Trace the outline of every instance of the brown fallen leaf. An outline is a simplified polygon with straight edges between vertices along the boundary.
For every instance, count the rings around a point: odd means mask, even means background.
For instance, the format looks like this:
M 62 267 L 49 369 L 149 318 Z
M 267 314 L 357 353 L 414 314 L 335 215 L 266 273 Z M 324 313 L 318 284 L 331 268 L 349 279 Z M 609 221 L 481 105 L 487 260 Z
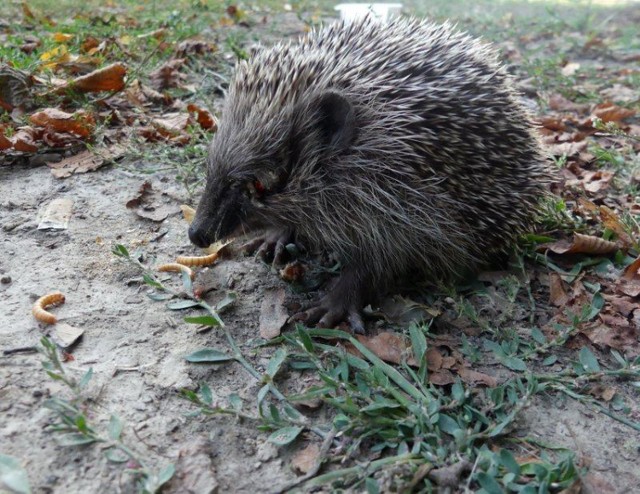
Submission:
M 616 288 L 616 292 L 629 296 L 634 298 L 640 296 L 640 280 L 637 276 L 633 278 L 623 278 L 617 283 Z
M 175 205 L 167 203 L 165 198 L 159 193 L 154 191 L 150 181 L 145 181 L 140 187 L 136 195 L 125 204 L 128 209 L 133 209 L 136 214 L 141 217 L 156 222 L 164 221 L 169 215 L 175 212 Z
M 619 122 L 624 119 L 635 115 L 635 110 L 625 108 L 610 102 L 606 102 L 600 104 L 595 107 L 592 113 L 595 117 L 602 119 L 604 123 L 611 122 Z
M 640 272 L 639 274 L 640 266 L 640 255 L 630 264 L 624 269 L 623 273 L 622 278 L 626 280 L 640 280 Z
M 52 175 L 57 178 L 66 178 L 74 174 L 78 174 L 85 173 L 96 170 L 105 164 L 105 161 L 103 157 L 94 154 L 90 151 L 86 150 L 72 156 L 65 158 L 58 162 L 47 163 L 47 165 L 51 170 Z
M 143 84 L 137 79 L 129 84 L 124 93 L 126 98 L 132 105 L 139 106 L 150 106 L 159 104 L 164 105 L 171 102 L 171 98 L 166 96 L 159 92 Z
M 9 149 L 13 147 L 13 145 L 10 139 L 5 136 L 5 132 L 8 127 L 1 124 L 0 125 L 0 151 Z
M 443 356 L 441 352 L 437 348 L 432 346 L 426 351 L 427 369 L 430 371 L 436 371 L 442 369 L 443 360 Z
M 554 94 L 549 98 L 548 102 L 550 109 L 557 111 L 574 111 L 580 113 L 588 111 L 589 107 L 589 104 L 581 104 L 575 103 L 571 101 L 559 94 Z
M 607 308 L 627 318 L 631 316 L 634 310 L 638 308 L 638 302 L 632 299 L 632 297 L 615 295 L 604 293 L 603 296 L 607 304 Z
M 616 390 L 612 387 L 606 386 L 603 384 L 593 384 L 588 388 L 588 393 L 596 398 L 603 400 L 606 402 L 610 402 L 616 394 Z
M 156 118 L 152 119 L 152 124 L 158 129 L 166 132 L 172 135 L 179 134 L 188 127 L 190 118 L 188 113 L 179 113 L 169 113 L 160 118 Z
M 594 236 L 574 233 L 574 238 L 572 242 L 562 240 L 549 244 L 544 244 L 539 247 L 543 250 L 549 250 L 557 254 L 574 254 L 579 253 L 597 255 L 601 255 L 614 253 L 619 249 L 618 244 Z
M 607 206 L 602 205 L 599 209 L 600 217 L 603 223 L 603 226 L 613 231 L 617 236 L 619 241 L 625 249 L 629 248 L 634 243 L 633 240 L 627 232 L 625 227 L 621 219 L 618 214 Z
M 183 58 L 188 55 L 200 55 L 211 52 L 215 51 L 216 47 L 208 42 L 202 40 L 196 39 L 188 39 L 179 43 L 176 48 L 176 56 L 179 58 Z
M 640 95 L 638 91 L 622 85 L 618 83 L 614 83 L 612 87 L 606 89 L 600 90 L 600 95 L 614 102 L 618 102 L 629 103 L 640 99 Z
M 496 387 L 498 383 L 496 378 L 480 372 L 471 369 L 466 367 L 462 367 L 457 369 L 458 374 L 463 381 L 468 384 L 473 385 L 480 383 L 485 385 L 489 387 Z
M 316 443 L 312 443 L 295 454 L 291 460 L 291 466 L 296 474 L 306 474 L 314 468 L 319 460 L 320 452 L 320 448 Z
M 612 348 L 634 357 L 640 354 L 640 347 L 638 340 L 640 333 L 636 327 L 631 325 L 625 318 L 609 316 L 600 318 L 605 320 L 605 324 L 594 324 L 587 328 L 580 330 L 579 334 L 585 336 L 592 344 L 605 349 Z
M 121 63 L 115 63 L 81 76 L 69 82 L 68 87 L 81 92 L 94 92 L 109 91 L 114 92 L 121 91 L 125 86 L 124 78 L 127 72 L 126 66 Z
M 548 145 L 547 147 L 551 153 L 555 156 L 565 156 L 570 157 L 578 155 L 582 151 L 586 149 L 588 145 L 588 141 L 583 141 L 579 142 L 566 142 L 558 144 Z
M 280 278 L 284 281 L 291 283 L 299 283 L 303 280 L 306 270 L 306 266 L 297 260 L 292 262 L 287 263 L 279 272 Z
M 558 273 L 553 272 L 549 274 L 549 278 L 550 298 L 549 303 L 557 307 L 563 307 L 569 302 L 570 298 L 566 291 L 564 287 L 564 283 L 562 279 Z
M 550 130 L 554 132 L 560 132 L 565 130 L 566 126 L 562 117 L 558 116 L 545 116 L 538 119 L 541 126 L 546 129 Z
M 35 129 L 28 127 L 19 127 L 15 135 L 11 138 L 12 146 L 16 151 L 27 152 L 31 153 L 37 151 L 38 147 L 35 141 L 37 136 Z
M 95 118 L 90 114 L 82 110 L 77 111 L 73 114 L 65 112 L 56 108 L 48 108 L 33 114 L 29 117 L 30 121 L 35 125 L 52 129 L 58 132 L 63 132 L 72 133 L 85 138 L 89 136 L 93 133 L 95 126 Z
M 609 185 L 615 174 L 614 172 L 606 170 L 598 170 L 596 171 L 586 171 L 581 181 L 586 191 L 593 193 L 599 192 L 609 187 Z
M 206 130 L 210 130 L 214 133 L 217 129 L 217 125 L 216 121 L 213 116 L 208 110 L 201 108 L 194 104 L 189 104 L 186 109 L 191 113 L 195 113 L 196 117 L 196 120 L 202 129 Z
M 282 327 L 286 324 L 289 316 L 284 305 L 286 293 L 284 289 L 280 288 L 281 289 L 269 290 L 264 294 L 261 306 L 259 320 L 259 332 L 260 336 L 266 339 L 272 339 L 280 335 Z
M 180 83 L 185 79 L 185 75 L 179 72 L 179 69 L 185 64 L 185 59 L 178 58 L 167 61 L 155 70 L 150 73 L 149 77 L 152 87 L 158 91 L 162 91 L 170 88 L 179 87 Z
M 411 347 L 406 339 L 402 336 L 396 333 L 390 332 L 383 332 L 374 336 L 356 335 L 356 339 L 381 359 L 387 362 L 399 364 L 405 361 L 410 365 L 417 366 L 414 358 L 411 352 Z
M 442 369 L 435 372 L 429 373 L 428 377 L 430 383 L 440 386 L 444 386 L 452 384 L 456 382 L 456 378 L 452 372 L 446 369 Z

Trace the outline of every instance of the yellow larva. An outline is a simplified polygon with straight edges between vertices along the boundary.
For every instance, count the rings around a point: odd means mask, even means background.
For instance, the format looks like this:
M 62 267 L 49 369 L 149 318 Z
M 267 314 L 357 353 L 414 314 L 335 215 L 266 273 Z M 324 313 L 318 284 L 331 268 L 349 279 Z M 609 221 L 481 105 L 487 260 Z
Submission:
M 218 256 L 218 252 L 216 252 L 206 256 L 180 256 L 176 259 L 176 263 L 186 266 L 206 266 L 212 264 L 217 260 Z
M 61 304 L 65 302 L 65 297 L 61 292 L 57 291 L 45 295 L 39 298 L 34 304 L 32 308 L 32 312 L 35 318 L 39 321 L 48 324 L 54 324 L 58 321 L 55 315 L 45 310 L 48 307 L 52 305 Z
M 157 269 L 162 272 L 182 272 L 187 273 L 193 281 L 195 274 L 190 268 L 185 265 L 180 264 L 176 263 L 169 263 L 159 266 Z

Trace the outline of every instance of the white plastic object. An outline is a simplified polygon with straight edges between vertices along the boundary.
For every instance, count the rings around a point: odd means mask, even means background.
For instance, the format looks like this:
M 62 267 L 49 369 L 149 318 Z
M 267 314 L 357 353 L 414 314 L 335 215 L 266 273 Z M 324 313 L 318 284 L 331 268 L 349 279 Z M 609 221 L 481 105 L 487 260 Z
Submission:
M 398 3 L 343 3 L 335 6 L 334 9 L 340 12 L 340 18 L 346 22 L 350 22 L 361 18 L 370 14 L 375 18 L 384 22 L 401 13 L 402 4 Z

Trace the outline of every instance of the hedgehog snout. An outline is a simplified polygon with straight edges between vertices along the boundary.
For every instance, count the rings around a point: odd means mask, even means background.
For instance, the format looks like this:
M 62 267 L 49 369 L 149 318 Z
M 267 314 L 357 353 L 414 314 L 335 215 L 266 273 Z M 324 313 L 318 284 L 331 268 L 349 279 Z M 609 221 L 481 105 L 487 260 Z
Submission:
M 213 241 L 212 230 L 208 228 L 204 225 L 197 223 L 196 224 L 195 220 L 189 228 L 188 233 L 189 238 L 192 243 L 198 247 L 203 248 L 207 248 Z

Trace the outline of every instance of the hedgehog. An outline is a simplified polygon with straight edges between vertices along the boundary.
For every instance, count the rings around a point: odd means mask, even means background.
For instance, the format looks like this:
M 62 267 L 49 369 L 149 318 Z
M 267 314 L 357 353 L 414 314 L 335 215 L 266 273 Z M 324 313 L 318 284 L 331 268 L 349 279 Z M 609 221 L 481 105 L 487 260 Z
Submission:
M 293 317 L 297 320 L 327 328 L 347 320 L 353 331 L 364 332 L 362 309 L 407 276 L 417 274 L 436 283 L 449 282 L 481 268 L 510 249 L 521 234 L 531 228 L 536 207 L 551 176 L 532 121 L 494 49 L 448 24 L 399 18 L 383 24 L 369 17 L 352 23 L 339 22 L 309 33 L 296 43 L 284 42 L 257 50 L 248 61 L 240 61 L 228 89 L 217 133 L 213 139 L 208 153 L 206 185 L 188 234 L 193 244 L 204 248 L 214 241 L 250 232 L 262 232 L 251 245 L 262 255 L 273 255 L 273 263 L 281 263 L 287 242 L 295 241 L 336 255 L 343 269 L 326 293 Z

